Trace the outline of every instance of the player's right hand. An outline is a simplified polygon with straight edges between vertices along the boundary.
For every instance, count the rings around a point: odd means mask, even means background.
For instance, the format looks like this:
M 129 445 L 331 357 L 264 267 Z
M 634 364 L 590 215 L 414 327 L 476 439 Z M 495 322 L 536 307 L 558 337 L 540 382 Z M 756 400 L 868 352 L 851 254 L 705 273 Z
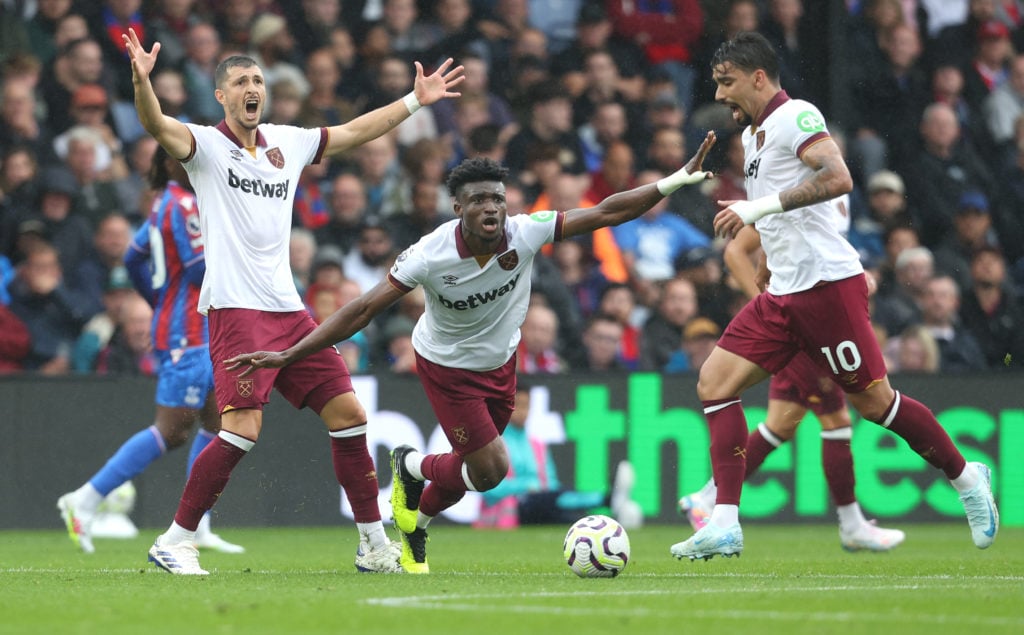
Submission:
M 227 366 L 226 370 L 230 372 L 241 368 L 245 368 L 238 377 L 244 377 L 251 374 L 260 368 L 280 368 L 285 366 L 288 362 L 285 356 L 280 352 L 259 351 L 254 353 L 245 353 L 237 355 L 222 362 Z
M 140 80 L 147 79 L 152 71 L 155 65 L 158 53 L 161 47 L 160 42 L 155 42 L 150 52 L 145 51 L 136 33 L 133 28 L 128 28 L 128 34 L 122 35 L 132 66 L 135 77 Z

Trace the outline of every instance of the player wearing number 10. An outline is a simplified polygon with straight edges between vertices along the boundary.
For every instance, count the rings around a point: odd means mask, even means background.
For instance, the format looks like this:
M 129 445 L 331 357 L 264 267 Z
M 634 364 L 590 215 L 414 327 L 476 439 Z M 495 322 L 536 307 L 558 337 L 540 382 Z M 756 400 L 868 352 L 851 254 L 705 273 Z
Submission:
M 745 471 L 747 427 L 740 396 L 746 389 L 782 370 L 797 352 L 805 352 L 817 366 L 843 388 L 852 406 L 866 419 L 882 425 L 905 440 L 925 460 L 943 472 L 961 496 L 976 547 L 990 547 L 998 529 L 998 514 L 991 490 L 989 468 L 981 463 L 967 463 L 929 408 L 890 387 L 885 365 L 869 319 L 867 283 L 857 253 L 830 222 L 829 201 L 852 190 L 852 179 L 818 109 L 806 101 L 790 99 L 779 84 L 779 63 L 773 47 L 758 33 L 742 33 L 720 46 L 711 62 L 717 100 L 731 109 L 734 120 L 742 127 L 748 201 L 718 201 L 724 208 L 714 219 L 715 232 L 722 236 L 735 236 L 744 225 L 756 224 L 771 276 L 767 292 L 759 294 L 733 318 L 700 372 L 697 389 L 710 428 L 712 469 L 718 490 L 710 521 L 692 537 L 671 547 L 672 556 L 689 559 L 737 555 L 744 549 L 738 511 Z

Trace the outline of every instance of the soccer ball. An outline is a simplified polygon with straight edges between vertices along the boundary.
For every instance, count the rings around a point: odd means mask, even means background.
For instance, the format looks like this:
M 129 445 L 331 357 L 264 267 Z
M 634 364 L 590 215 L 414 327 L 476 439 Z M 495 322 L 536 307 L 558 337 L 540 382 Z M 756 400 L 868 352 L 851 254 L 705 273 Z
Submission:
M 623 571 L 629 559 L 630 545 L 626 530 L 615 520 L 605 515 L 590 515 L 579 520 L 570 527 L 563 544 L 563 553 L 566 563 L 574 573 L 581 577 L 614 577 Z

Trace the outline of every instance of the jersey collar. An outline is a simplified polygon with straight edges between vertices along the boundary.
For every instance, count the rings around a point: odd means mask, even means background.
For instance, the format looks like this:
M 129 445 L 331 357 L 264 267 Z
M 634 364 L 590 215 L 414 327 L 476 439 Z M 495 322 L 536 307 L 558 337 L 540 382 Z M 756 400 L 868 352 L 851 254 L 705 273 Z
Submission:
M 244 148 L 242 143 L 230 129 L 225 120 L 223 120 L 214 127 L 231 141 L 239 148 Z M 256 146 L 261 147 L 267 147 L 267 142 L 261 131 L 257 127 Z
M 456 224 L 455 229 L 455 238 L 457 250 L 460 258 L 467 258 L 474 257 L 463 236 L 461 230 L 461 222 Z M 508 249 L 507 232 L 504 231 L 500 243 L 494 254 L 502 254 Z
M 785 90 L 779 90 L 768 103 L 758 119 L 754 124 L 755 129 L 761 126 L 767 117 L 782 105 L 790 99 Z

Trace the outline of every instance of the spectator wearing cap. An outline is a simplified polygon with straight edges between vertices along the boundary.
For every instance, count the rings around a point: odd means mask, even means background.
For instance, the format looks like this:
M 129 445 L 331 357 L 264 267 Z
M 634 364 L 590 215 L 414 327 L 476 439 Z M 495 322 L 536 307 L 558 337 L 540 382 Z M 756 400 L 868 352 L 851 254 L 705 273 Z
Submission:
M 23 361 L 24 369 L 49 375 L 66 374 L 70 368 L 70 358 L 73 344 L 88 317 L 80 308 L 81 304 L 63 284 L 63 272 L 56 247 L 48 243 L 40 242 L 35 244 L 19 265 L 16 279 L 10 285 L 11 300 L 10 309 L 28 328 L 31 335 L 31 349 Z
M 993 227 L 988 198 L 982 191 L 968 190 L 961 195 L 953 222 L 953 231 L 935 250 L 936 270 L 949 275 L 955 279 L 960 289 L 968 289 L 971 283 L 970 262 L 975 251 L 988 247 L 999 248 L 999 241 Z
M 573 116 L 573 107 L 568 93 L 555 82 L 543 82 L 533 86 L 529 93 L 530 116 L 526 126 L 509 140 L 506 156 L 507 165 L 514 171 L 520 172 L 526 169 L 528 155 L 532 147 L 542 144 L 550 144 L 559 147 L 558 161 L 564 171 L 576 175 L 583 175 L 586 171 L 583 152 L 579 139 L 572 128 Z
M 873 268 L 884 258 L 885 249 L 884 240 L 886 229 L 896 223 L 909 223 L 911 218 L 907 205 L 905 183 L 900 175 L 890 170 L 881 170 L 871 175 L 867 182 L 867 196 L 863 204 L 854 206 L 852 210 L 851 225 L 847 237 L 852 246 L 857 249 L 864 267 Z
M 687 112 L 691 112 L 693 91 L 698 72 L 693 66 L 700 41 L 704 31 L 704 15 L 699 0 L 673 0 L 656 3 L 639 3 L 632 0 L 607 0 L 606 5 L 615 33 L 630 39 L 643 49 L 648 64 L 668 74 L 673 80 L 677 95 Z
M 694 285 L 702 315 L 711 319 L 721 327 L 725 327 L 738 310 L 746 301 L 744 294 L 731 285 L 725 277 L 722 253 L 709 246 L 693 248 L 679 255 L 674 262 L 676 277 L 688 280 Z
M 64 271 L 75 271 L 80 263 L 86 258 L 91 250 L 91 241 L 92 229 L 88 221 L 77 211 L 79 186 L 73 174 L 65 168 L 52 166 L 43 169 L 40 173 L 38 211 L 28 215 L 25 220 L 34 219 L 41 221 L 48 239 L 60 253 L 61 265 Z
M 677 350 L 673 351 L 664 369 L 667 373 L 688 372 L 699 372 L 700 368 L 714 349 L 721 334 L 721 328 L 712 320 L 706 317 L 698 316 L 689 321 L 683 329 L 683 337 L 681 345 Z
M 95 158 L 95 169 L 107 179 L 121 179 L 126 177 L 129 171 L 123 152 L 123 145 L 108 122 L 108 99 L 106 90 L 98 84 L 84 84 L 75 90 L 72 97 L 70 112 L 75 125 L 55 138 L 53 144 L 54 154 L 64 162 L 68 158 L 70 139 L 73 135 L 80 134 L 81 128 L 94 132 Z
M 976 114 L 982 112 L 984 101 L 991 93 L 1006 82 L 1009 76 L 1009 63 L 1013 55 L 1013 48 L 1010 38 L 1010 32 L 1006 25 L 996 20 L 989 20 L 979 26 L 976 35 L 976 46 L 975 53 L 965 73 L 964 96 Z
M 71 360 L 73 371 L 80 373 L 95 373 L 99 352 L 108 346 L 117 326 L 117 319 L 127 299 L 136 294 L 126 268 L 122 265 L 110 270 L 103 286 L 102 295 L 102 310 L 96 314 L 86 323 L 74 344 Z
M 249 44 L 249 54 L 257 63 L 263 73 L 268 91 L 264 112 L 271 112 L 272 102 L 269 88 L 286 79 L 294 83 L 304 96 L 309 93 L 309 85 L 302 71 L 300 62 L 296 55 L 295 41 L 288 27 L 287 21 L 282 16 L 270 13 L 263 13 L 254 19 L 250 27 Z
M 1015 124 L 1024 112 L 1024 54 L 1018 54 L 1013 56 L 1009 66 L 1008 80 L 991 92 L 984 100 L 982 110 L 988 131 L 993 140 L 1001 149 L 1014 142 L 1015 137 Z
M 963 326 L 978 342 L 990 368 L 1000 370 L 1024 370 L 1024 301 L 1014 290 L 1008 279 L 1006 261 L 1001 251 L 992 247 L 983 247 L 974 252 L 970 262 L 971 286 L 965 291 L 960 310 L 960 316 Z

